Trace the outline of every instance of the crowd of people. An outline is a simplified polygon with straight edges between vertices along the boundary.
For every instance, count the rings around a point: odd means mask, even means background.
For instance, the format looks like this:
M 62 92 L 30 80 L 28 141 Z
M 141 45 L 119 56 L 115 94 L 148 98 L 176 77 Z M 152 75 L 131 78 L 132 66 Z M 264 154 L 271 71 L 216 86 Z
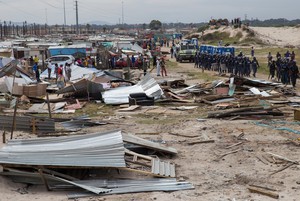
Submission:
M 255 49 L 251 48 L 251 57 L 247 57 L 241 52 L 236 56 L 229 54 L 225 55 L 219 54 L 209 54 L 205 52 L 197 52 L 195 56 L 195 67 L 203 70 L 210 70 L 217 71 L 221 74 L 222 73 L 229 73 L 241 77 L 256 77 L 257 70 L 260 66 L 258 61 L 254 55 L 254 50 Z M 294 88 L 296 85 L 296 81 L 298 77 L 299 72 L 298 67 L 296 63 L 294 50 L 291 54 L 288 50 L 282 57 L 278 51 L 275 59 L 270 52 L 267 57 L 268 61 L 269 75 L 269 79 L 273 79 L 277 78 L 277 81 L 281 82 L 286 85 L 291 84 Z
M 278 51 L 274 59 L 270 51 L 267 57 L 269 70 L 269 78 L 274 79 L 275 79 L 275 75 L 277 80 L 278 81 L 286 85 L 291 84 L 294 88 L 296 85 L 296 81 L 299 75 L 299 71 L 295 58 L 295 54 L 293 50 L 291 53 L 288 51 L 282 56 Z
M 53 64 L 50 59 L 46 62 L 46 66 L 48 74 L 48 79 L 51 79 L 51 76 L 53 69 L 56 76 L 56 81 L 58 88 L 62 88 L 65 86 L 66 82 L 70 81 L 71 75 L 71 65 L 73 64 L 67 63 L 58 65 L 57 63 Z M 29 59 L 24 58 L 21 62 L 21 63 L 24 69 L 27 73 L 32 73 L 37 81 L 37 82 L 41 82 L 40 76 L 42 72 L 41 73 L 41 69 L 39 65 L 39 59 L 36 54 L 33 58 L 32 55 Z M 85 66 L 89 68 L 89 65 Z M 77 59 L 77 61 L 75 63 L 79 61 Z
M 95 66 L 96 66 L 96 60 L 93 58 L 89 56 L 82 58 L 78 58 L 75 60 L 75 64 L 81 67 L 87 67 L 91 68 Z
M 210 70 L 217 71 L 221 73 L 228 73 L 233 74 L 236 76 L 244 77 L 249 77 L 251 76 L 256 77 L 257 70 L 259 66 L 259 64 L 256 58 L 257 57 L 252 57 L 252 59 L 243 55 L 242 51 L 236 56 L 231 55 L 233 54 L 222 55 L 224 54 L 212 54 L 196 52 L 198 53 L 195 56 L 195 67 L 197 68 L 201 68 L 203 72 L 205 70 Z

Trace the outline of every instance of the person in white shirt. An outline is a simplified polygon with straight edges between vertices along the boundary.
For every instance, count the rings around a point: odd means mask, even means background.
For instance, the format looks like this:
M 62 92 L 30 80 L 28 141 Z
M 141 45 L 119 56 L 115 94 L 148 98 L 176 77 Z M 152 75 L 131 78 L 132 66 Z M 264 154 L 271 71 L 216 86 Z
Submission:
M 51 60 L 49 60 L 47 64 L 48 76 L 49 81 L 51 79 L 51 75 L 52 67 Z
M 158 56 L 157 59 L 156 64 L 157 76 L 160 76 L 161 64 L 160 58 Z

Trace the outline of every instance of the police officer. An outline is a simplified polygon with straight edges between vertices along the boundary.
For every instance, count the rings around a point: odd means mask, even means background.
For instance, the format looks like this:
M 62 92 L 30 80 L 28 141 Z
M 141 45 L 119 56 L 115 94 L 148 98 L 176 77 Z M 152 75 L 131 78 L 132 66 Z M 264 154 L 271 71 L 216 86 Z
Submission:
M 257 57 L 253 57 L 253 59 L 251 63 L 252 65 L 253 77 L 256 77 L 256 73 L 259 66 L 259 64 L 256 58 Z
M 298 66 L 297 66 L 295 61 L 292 61 L 291 64 L 290 70 L 290 74 L 291 82 L 293 87 L 296 87 L 296 81 L 298 77 L 299 71 Z

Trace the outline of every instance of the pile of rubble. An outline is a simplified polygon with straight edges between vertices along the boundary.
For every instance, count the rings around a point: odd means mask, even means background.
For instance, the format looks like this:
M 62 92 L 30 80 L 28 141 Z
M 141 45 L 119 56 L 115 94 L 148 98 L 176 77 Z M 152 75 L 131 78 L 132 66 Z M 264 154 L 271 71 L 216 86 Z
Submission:
M 1 82 L 0 87 L 2 94 L 0 101 L 1 110 L 6 113 L 13 113 L 14 115 L 0 115 L 0 125 L 3 129 L 12 131 L 11 138 L 0 151 L 0 159 L 1 175 L 10 176 L 14 181 L 29 184 L 44 184 L 48 190 L 63 189 L 73 189 L 74 193 L 69 194 L 69 198 L 76 198 L 94 195 L 100 195 L 153 191 L 169 191 L 193 189 L 193 185 L 185 181 L 176 181 L 175 164 L 169 161 L 162 161 L 158 156 L 177 155 L 177 150 L 120 131 L 113 131 L 81 135 L 74 135 L 63 137 L 57 133 L 57 122 L 66 130 L 74 132 L 86 127 L 106 125 L 109 121 L 94 121 L 88 116 L 83 116 L 68 118 L 53 118 L 51 114 L 73 114 L 91 101 L 112 105 L 122 105 L 118 112 L 130 112 L 146 106 L 151 110 L 159 108 L 175 110 L 193 110 L 200 106 L 208 108 L 207 118 L 213 118 L 233 120 L 240 119 L 258 120 L 263 119 L 282 119 L 288 117 L 300 103 L 300 99 L 293 88 L 289 88 L 278 83 L 254 79 L 233 77 L 223 80 L 187 86 L 184 80 L 162 80 L 158 82 L 148 74 L 142 77 L 136 82 L 123 79 L 122 72 L 104 71 L 73 66 L 71 81 L 64 88 L 60 89 L 50 82 L 37 83 L 21 70 L 16 63 L 12 62 L 0 69 Z M 42 138 L 21 140 L 12 138 L 14 129 L 37 134 L 49 134 L 54 133 L 60 137 L 53 138 Z M 34 114 L 49 114 L 49 117 L 34 116 Z M 188 144 L 202 143 L 205 141 L 193 141 Z M 214 142 L 209 139 L 204 142 Z
M 191 189 L 195 188 L 190 183 L 183 181 L 176 181 L 175 164 L 167 161 L 162 161 L 156 156 L 148 156 L 137 152 L 143 149 L 148 149 L 158 153 L 170 154 L 171 155 L 177 154 L 177 150 L 173 148 L 164 146 L 120 131 L 112 131 L 110 132 L 52 138 L 44 138 L 21 140 L 10 140 L 0 151 L 0 164 L 2 167 L 1 175 L 8 176 L 12 178 L 15 182 L 30 184 L 44 184 L 48 190 L 61 189 L 71 189 L 76 188 L 83 189 L 75 191 L 68 196 L 74 198 L 94 195 L 92 194 L 114 194 L 153 191 L 170 191 Z M 129 175 L 131 179 L 121 179 Z M 146 176 L 139 176 L 142 174 Z

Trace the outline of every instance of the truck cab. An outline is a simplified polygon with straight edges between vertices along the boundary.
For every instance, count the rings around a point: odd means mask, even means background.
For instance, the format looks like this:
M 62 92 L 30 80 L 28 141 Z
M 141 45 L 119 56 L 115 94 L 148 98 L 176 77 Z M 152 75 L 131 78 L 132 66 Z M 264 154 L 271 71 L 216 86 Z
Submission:
M 190 62 L 194 62 L 195 58 L 195 55 L 197 50 L 195 44 L 191 43 L 182 42 L 180 46 L 180 49 L 177 55 L 176 60 L 176 61 L 181 62 L 185 60 L 188 60 Z

